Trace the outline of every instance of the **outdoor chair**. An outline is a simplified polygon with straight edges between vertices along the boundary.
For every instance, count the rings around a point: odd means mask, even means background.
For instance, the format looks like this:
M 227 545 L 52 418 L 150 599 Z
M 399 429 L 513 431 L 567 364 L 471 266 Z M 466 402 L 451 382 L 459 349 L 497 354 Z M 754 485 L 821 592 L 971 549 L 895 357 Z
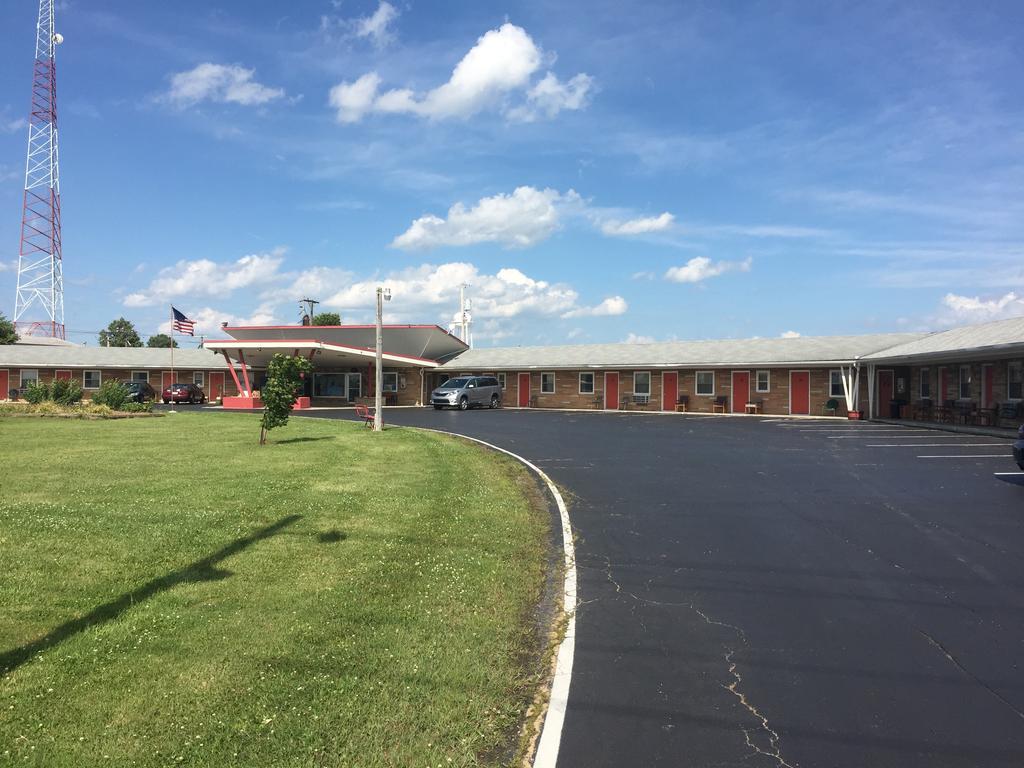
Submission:
M 822 415 L 825 415 L 825 411 L 831 411 L 831 415 L 835 416 L 838 410 L 839 406 L 838 400 L 834 398 L 831 398 L 825 402 L 822 407 Z
M 745 404 L 745 412 L 749 414 L 760 414 L 763 410 L 763 399 L 756 399 L 758 400 L 751 401 Z
M 935 412 L 935 420 L 944 423 L 952 423 L 954 416 L 955 401 L 951 400 L 946 400 L 941 405 L 936 407 Z
M 375 419 L 374 414 L 371 414 L 368 406 L 364 404 L 358 403 L 355 406 L 355 411 L 357 418 L 362 418 L 366 427 L 372 427 Z
M 676 409 L 677 412 L 687 412 L 688 408 L 689 400 L 689 395 L 682 395 L 677 398 Z
M 932 419 L 934 414 L 934 410 L 932 401 L 926 398 L 920 400 L 916 405 L 913 412 L 913 419 L 921 421 L 928 421 Z
M 974 415 L 975 409 L 973 401 L 957 401 L 955 408 L 955 415 L 958 423 L 966 425 L 971 421 Z
M 1001 426 L 1003 421 L 1011 421 L 1015 427 L 1019 419 L 1020 411 L 1020 404 L 1016 402 L 1005 402 L 1000 405 L 998 415 L 997 426 Z
M 716 397 L 712 407 L 714 413 L 726 413 L 728 408 L 728 396 L 719 396 Z

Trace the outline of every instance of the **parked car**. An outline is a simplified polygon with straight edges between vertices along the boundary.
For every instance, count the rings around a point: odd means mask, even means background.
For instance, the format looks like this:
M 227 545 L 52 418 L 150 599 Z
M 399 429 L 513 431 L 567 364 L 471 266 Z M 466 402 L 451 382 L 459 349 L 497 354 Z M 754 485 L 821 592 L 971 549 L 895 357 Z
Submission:
M 148 382 L 142 382 L 133 381 L 124 383 L 128 392 L 127 401 L 131 402 L 142 403 L 152 401 L 156 399 L 156 391 Z
M 162 395 L 162 399 L 165 404 L 171 402 L 180 403 L 184 402 L 191 403 L 206 403 L 206 397 L 204 391 L 196 385 L 191 383 L 176 383 L 164 388 Z
M 1024 470 L 1024 423 L 1018 428 L 1018 440 L 1013 445 L 1013 455 L 1016 462 L 1021 470 Z
M 435 409 L 440 409 L 446 407 L 456 407 L 462 410 L 466 410 L 473 406 L 486 406 L 490 408 L 497 408 L 501 404 L 502 390 L 496 377 L 458 377 L 450 379 L 431 392 L 431 402 Z

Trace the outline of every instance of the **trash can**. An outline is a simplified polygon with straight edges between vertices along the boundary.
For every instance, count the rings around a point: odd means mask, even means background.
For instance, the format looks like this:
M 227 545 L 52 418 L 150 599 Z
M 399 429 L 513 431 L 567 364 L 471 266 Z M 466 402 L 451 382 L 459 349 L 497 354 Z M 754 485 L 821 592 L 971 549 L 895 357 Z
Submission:
M 19 396 L 19 390 L 15 388 L 9 389 L 8 396 L 9 400 L 13 401 L 17 401 Z
M 903 401 L 897 400 L 890 400 L 890 410 L 889 417 L 892 419 L 900 419 L 900 407 Z

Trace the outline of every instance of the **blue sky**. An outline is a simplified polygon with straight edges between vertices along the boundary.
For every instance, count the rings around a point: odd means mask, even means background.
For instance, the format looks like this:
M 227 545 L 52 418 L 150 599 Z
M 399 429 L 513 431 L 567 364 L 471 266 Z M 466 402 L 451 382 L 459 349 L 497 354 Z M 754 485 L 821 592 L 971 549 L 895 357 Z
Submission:
M 469 282 L 479 345 L 857 333 L 942 327 L 1024 313 L 1024 41 L 1021 3 L 621 3 L 329 1 L 132 3 L 62 0 L 57 25 L 65 40 L 58 53 L 66 320 L 72 340 L 94 342 L 96 330 L 123 313 L 147 334 L 166 326 L 170 302 L 200 321 L 200 330 L 215 336 L 220 322 L 295 322 L 300 298 L 310 294 L 351 322 L 369 321 L 375 284 L 392 287 L 389 321 L 448 323 L 456 308 L 459 282 Z M 12 315 L 35 8 L 32 0 L 17 0 L 0 9 L 0 309 Z

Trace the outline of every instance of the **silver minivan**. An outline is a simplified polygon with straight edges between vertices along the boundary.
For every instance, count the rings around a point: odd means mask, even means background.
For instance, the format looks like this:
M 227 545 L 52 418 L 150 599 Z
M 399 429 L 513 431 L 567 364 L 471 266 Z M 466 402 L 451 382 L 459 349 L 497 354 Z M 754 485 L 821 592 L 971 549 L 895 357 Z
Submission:
M 486 406 L 493 409 L 499 407 L 501 403 L 502 392 L 500 384 L 496 377 L 486 376 L 463 376 L 450 379 L 431 392 L 431 403 L 436 410 L 445 407 L 457 407 L 461 410 L 466 410 L 473 406 Z

